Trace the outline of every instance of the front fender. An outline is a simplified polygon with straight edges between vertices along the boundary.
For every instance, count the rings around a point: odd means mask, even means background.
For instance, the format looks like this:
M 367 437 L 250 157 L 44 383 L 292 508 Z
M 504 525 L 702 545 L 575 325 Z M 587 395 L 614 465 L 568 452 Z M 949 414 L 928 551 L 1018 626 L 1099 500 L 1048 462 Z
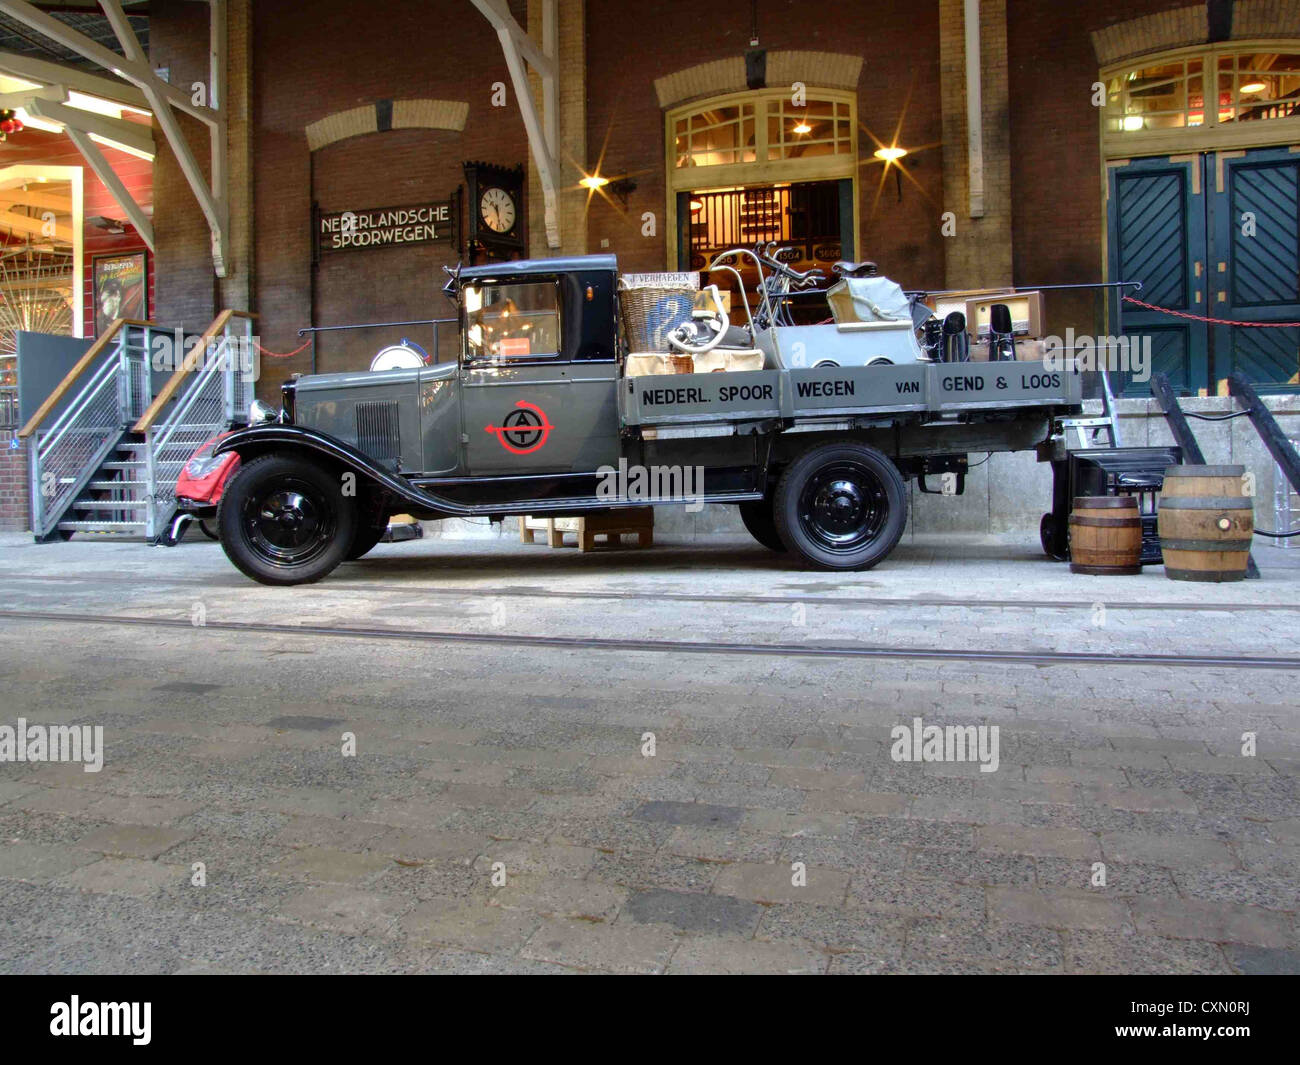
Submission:
M 214 456 L 229 452 L 239 453 L 242 463 L 271 452 L 305 451 L 317 456 L 323 456 L 408 504 L 446 512 L 449 516 L 479 516 L 480 510 L 420 490 L 372 461 L 368 456 L 349 445 L 328 435 L 305 427 L 288 424 L 271 423 L 241 429 L 220 440 L 213 451 Z

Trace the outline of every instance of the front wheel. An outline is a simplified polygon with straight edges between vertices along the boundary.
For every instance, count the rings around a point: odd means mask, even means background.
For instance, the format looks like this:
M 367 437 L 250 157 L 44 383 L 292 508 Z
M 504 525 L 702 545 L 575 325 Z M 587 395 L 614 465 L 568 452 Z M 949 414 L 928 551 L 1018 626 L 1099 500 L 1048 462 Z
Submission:
M 888 556 L 903 535 L 907 516 L 906 483 L 890 459 L 877 449 L 857 444 L 826 444 L 807 451 L 787 468 L 777 485 L 774 506 L 775 527 L 786 546 L 810 566 L 831 570 L 861 570 L 870 568 Z
M 220 543 L 233 564 L 252 579 L 268 585 L 292 585 L 317 581 L 333 570 L 344 558 L 354 542 L 357 525 L 356 500 L 344 496 L 338 475 L 307 459 L 285 454 L 270 454 L 242 465 L 223 493 L 217 516 Z

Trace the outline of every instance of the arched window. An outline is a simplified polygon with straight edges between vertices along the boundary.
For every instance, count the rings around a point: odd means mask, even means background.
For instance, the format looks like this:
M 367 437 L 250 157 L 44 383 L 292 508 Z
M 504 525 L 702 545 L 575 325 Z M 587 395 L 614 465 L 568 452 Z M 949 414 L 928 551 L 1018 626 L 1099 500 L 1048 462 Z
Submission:
M 734 93 L 673 108 L 665 114 L 669 262 L 694 269 L 720 247 L 769 240 L 799 243 L 811 264 L 817 251 L 851 254 L 856 231 L 858 147 L 856 95 L 848 91 L 809 87 L 796 99 L 788 88 Z
M 1240 43 L 1175 51 L 1102 73 L 1106 96 L 1103 120 L 1103 138 L 1108 155 L 1184 149 L 1252 145 L 1292 140 L 1300 133 L 1300 41 Z
M 796 103 L 788 89 L 735 94 L 674 110 L 668 114 L 668 140 L 671 168 L 675 170 L 723 166 L 776 163 L 794 164 L 837 156 L 852 160 L 856 152 L 855 98 L 849 93 L 826 90 L 809 90 L 805 99 Z

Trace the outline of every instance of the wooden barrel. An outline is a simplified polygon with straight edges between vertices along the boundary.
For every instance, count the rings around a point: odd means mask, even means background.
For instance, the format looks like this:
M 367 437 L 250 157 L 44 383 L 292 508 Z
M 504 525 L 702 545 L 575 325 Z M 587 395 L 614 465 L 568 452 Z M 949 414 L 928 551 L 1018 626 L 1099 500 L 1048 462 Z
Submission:
M 1166 575 L 1175 580 L 1210 582 L 1237 581 L 1245 577 L 1253 533 L 1253 500 L 1243 493 L 1245 466 L 1182 465 L 1167 468 L 1158 507 L 1157 522 Z
M 1127 495 L 1114 496 L 1076 497 L 1069 521 L 1071 572 L 1096 575 L 1128 575 L 1141 573 L 1142 523 L 1136 499 Z

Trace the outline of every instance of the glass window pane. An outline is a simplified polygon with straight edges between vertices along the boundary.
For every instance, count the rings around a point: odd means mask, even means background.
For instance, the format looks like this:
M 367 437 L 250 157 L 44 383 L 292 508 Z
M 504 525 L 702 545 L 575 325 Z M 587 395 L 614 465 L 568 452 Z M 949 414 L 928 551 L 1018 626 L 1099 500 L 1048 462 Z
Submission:
M 467 330 L 466 335 L 467 351 L 471 359 L 503 360 L 556 354 L 559 350 L 559 315 L 558 286 L 553 282 L 507 285 L 468 285 L 464 290 Z

